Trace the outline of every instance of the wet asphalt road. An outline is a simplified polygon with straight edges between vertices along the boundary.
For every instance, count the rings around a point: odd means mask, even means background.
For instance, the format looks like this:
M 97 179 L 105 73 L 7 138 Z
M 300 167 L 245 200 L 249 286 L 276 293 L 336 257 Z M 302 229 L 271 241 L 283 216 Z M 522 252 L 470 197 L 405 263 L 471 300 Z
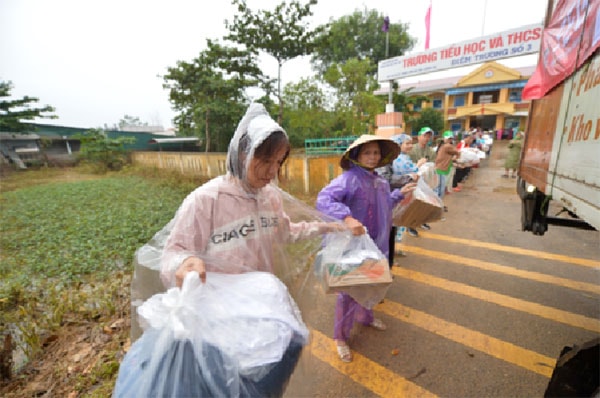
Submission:
M 420 237 L 406 236 L 397 248 L 405 251 L 406 257 L 397 257 L 393 282 L 383 303 L 375 307 L 376 315 L 387 323 L 389 329 L 382 332 L 366 327 L 355 327 L 350 343 L 355 359 L 348 365 L 337 359 L 332 334 L 334 296 L 316 293 L 306 300 L 317 304 L 302 313 L 311 331 L 311 345 L 307 348 L 286 392 L 285 397 L 405 397 L 426 396 L 455 397 L 542 397 L 547 386 L 556 360 L 563 347 L 583 343 L 600 335 L 600 232 L 552 226 L 543 238 L 520 230 L 520 202 L 515 189 L 516 180 L 501 178 L 503 157 L 506 152 L 506 142 L 496 143 L 491 155 L 467 180 L 462 191 L 446 196 L 445 203 L 449 209 L 445 221 L 433 223 L 431 231 L 420 231 Z

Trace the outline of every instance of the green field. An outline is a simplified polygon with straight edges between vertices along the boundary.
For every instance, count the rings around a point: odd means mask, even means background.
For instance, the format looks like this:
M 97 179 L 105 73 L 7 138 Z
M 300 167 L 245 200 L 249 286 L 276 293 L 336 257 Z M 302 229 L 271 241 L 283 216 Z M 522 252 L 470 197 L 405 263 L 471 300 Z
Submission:
M 129 171 L 99 176 L 82 173 L 76 169 L 60 170 L 41 169 L 3 175 L 0 181 L 0 313 L 1 338 L 11 334 L 19 360 L 12 367 L 17 370 L 41 355 L 50 336 L 61 334 L 66 325 L 90 323 L 101 328 L 116 318 L 128 318 L 129 286 L 133 269 L 132 262 L 135 251 L 172 218 L 183 198 L 200 182 L 182 179 L 173 175 L 160 175 L 146 171 Z M 79 377 L 75 390 L 84 391 L 92 385 L 102 385 L 104 380 L 110 390 L 118 368 L 116 356 L 109 352 L 88 375 L 88 379 Z M 121 338 L 126 339 L 128 332 L 123 329 Z

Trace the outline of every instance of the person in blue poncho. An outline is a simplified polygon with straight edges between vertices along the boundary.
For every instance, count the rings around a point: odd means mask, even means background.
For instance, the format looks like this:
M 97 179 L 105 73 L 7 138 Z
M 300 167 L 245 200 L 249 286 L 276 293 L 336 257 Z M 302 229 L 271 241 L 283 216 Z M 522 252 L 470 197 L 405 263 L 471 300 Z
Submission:
M 412 160 L 410 155 L 413 148 L 413 142 L 412 137 L 406 134 L 398 134 L 390 138 L 400 146 L 401 152 L 397 158 L 392 162 L 392 170 L 394 175 L 410 175 L 413 181 L 417 181 L 419 177 L 418 173 L 419 169 L 427 160 L 426 158 L 419 159 L 416 163 Z M 413 228 L 405 228 L 412 237 L 418 237 L 418 231 Z M 430 229 L 429 224 L 423 224 L 421 227 L 426 230 Z M 401 241 L 401 236 L 397 236 L 396 241 Z
M 388 257 L 389 251 L 389 240 L 393 207 L 415 188 L 415 183 L 406 184 L 402 189 L 390 190 L 389 182 L 374 170 L 391 163 L 399 153 L 399 146 L 390 139 L 373 135 L 362 135 L 350 145 L 340 160 L 340 165 L 345 171 L 321 190 L 317 197 L 316 208 L 323 213 L 343 221 L 352 231 L 355 236 L 367 232 L 382 253 Z M 346 293 L 338 293 L 335 312 L 334 327 L 334 337 L 340 359 L 345 362 L 353 361 L 348 342 L 351 330 L 355 322 L 370 326 L 380 330 L 385 330 L 386 326 L 381 320 L 374 318 L 373 311 L 363 307 Z

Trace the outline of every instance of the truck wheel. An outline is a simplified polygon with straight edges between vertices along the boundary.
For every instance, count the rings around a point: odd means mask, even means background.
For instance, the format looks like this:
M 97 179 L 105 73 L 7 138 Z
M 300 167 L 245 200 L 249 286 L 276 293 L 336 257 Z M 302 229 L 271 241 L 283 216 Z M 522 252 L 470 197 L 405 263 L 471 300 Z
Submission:
M 534 234 L 535 235 L 543 236 L 545 233 L 547 229 L 548 228 L 544 226 L 544 224 L 536 220 L 536 221 L 533 222 L 532 227 L 532 231 Z
M 522 198 L 521 201 L 521 223 L 522 231 L 532 231 L 533 209 L 533 205 L 531 200 L 526 199 Z
M 516 186 L 517 192 L 519 196 L 522 200 L 524 200 L 529 196 L 526 191 L 526 182 L 519 176 L 517 180 L 517 184 Z
M 599 376 L 600 362 L 600 339 L 596 338 L 581 345 L 565 346 L 561 352 L 543 397 L 565 397 L 569 396 L 588 397 L 597 397 L 600 390 Z

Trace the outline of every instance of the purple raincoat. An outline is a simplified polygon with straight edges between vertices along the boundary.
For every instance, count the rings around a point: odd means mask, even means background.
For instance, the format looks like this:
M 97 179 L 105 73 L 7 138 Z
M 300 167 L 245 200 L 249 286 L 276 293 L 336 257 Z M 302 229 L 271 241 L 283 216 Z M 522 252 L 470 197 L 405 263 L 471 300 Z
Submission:
M 317 195 L 316 208 L 323 213 L 341 220 L 348 216 L 352 216 L 363 224 L 371 237 L 383 254 L 387 257 L 389 252 L 389 236 L 392 224 L 392 210 L 395 205 L 404 198 L 401 192 L 397 189 L 391 192 L 388 181 L 373 171 L 369 171 L 353 163 L 350 168 L 334 179 Z
M 395 205 L 404 198 L 401 192 L 397 189 L 391 192 L 388 181 L 373 171 L 370 171 L 352 163 L 350 168 L 331 181 L 317 196 L 316 208 L 323 213 L 342 220 L 349 215 L 360 221 L 367 229 L 368 233 L 382 253 L 387 257 L 389 252 L 389 238 L 392 220 L 392 210 Z M 350 337 L 350 333 L 355 322 L 365 325 L 370 325 L 374 321 L 373 311 L 362 306 L 346 293 L 339 293 L 337 297 L 334 320 L 334 340 L 347 341 Z

